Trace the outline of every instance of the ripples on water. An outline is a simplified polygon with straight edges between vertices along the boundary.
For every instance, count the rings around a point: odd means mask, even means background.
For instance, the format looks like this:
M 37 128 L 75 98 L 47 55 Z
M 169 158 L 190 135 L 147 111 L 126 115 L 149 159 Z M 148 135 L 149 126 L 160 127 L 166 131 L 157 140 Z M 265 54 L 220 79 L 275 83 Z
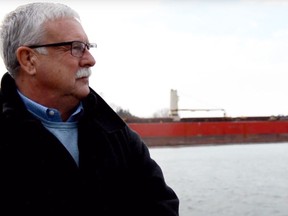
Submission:
M 272 144 L 229 145 L 217 146 L 185 147 L 167 148 L 150 148 L 151 155 L 161 166 L 168 184 L 175 190 L 179 197 L 180 201 L 180 216 L 288 216 L 288 143 L 274 143 Z

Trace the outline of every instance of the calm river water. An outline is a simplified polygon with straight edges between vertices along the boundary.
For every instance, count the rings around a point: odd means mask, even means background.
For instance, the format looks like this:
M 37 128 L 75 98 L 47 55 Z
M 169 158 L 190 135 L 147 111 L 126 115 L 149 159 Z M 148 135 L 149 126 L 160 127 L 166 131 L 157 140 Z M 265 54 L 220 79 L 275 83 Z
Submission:
M 168 184 L 175 190 L 179 197 L 180 201 L 180 216 L 288 216 L 288 143 L 273 143 L 271 144 L 258 144 L 236 145 L 189 147 L 163 148 L 150 148 L 151 155 L 161 166 Z

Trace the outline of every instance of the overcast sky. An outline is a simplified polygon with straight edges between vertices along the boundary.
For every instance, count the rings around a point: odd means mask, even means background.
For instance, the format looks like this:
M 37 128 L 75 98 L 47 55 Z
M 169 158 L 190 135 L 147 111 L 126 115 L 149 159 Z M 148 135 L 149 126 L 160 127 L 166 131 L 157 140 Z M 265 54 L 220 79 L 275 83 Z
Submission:
M 128 110 L 133 114 L 142 117 L 151 117 L 155 113 L 170 107 L 170 89 L 177 89 L 179 98 L 178 109 L 225 109 L 227 116 L 288 115 L 288 100 L 286 99 L 288 91 L 287 79 L 288 69 L 288 1 L 252 1 L 230 0 L 225 1 L 153 0 L 124 0 L 76 1 L 61 0 L 53 2 L 65 3 L 75 9 L 81 15 L 82 23 L 91 42 L 96 42 L 98 46 L 97 50 L 93 51 L 97 64 L 92 68 L 93 74 L 90 80 L 90 85 L 112 106 L 116 105 Z M 22 1 L 11 0 L 1 4 L 0 13 L 2 21 L 4 15 L 21 4 L 34 1 Z M 208 115 L 223 115 L 219 112 L 184 112 L 181 116 Z M 0 62 L 1 76 L 5 71 L 4 63 Z

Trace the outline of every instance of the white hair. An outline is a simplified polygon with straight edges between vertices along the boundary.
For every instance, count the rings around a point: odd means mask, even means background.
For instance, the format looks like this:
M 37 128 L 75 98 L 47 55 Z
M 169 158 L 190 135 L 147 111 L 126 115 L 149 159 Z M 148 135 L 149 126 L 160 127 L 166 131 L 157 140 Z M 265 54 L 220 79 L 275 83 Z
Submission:
M 6 68 L 10 74 L 14 77 L 16 76 L 19 68 L 19 63 L 16 56 L 16 51 L 20 46 L 25 45 L 32 45 L 40 43 L 44 38 L 46 34 L 45 29 L 43 24 L 48 21 L 52 21 L 61 18 L 74 18 L 80 22 L 80 18 L 77 12 L 67 6 L 63 4 L 57 3 L 52 3 L 40 2 L 38 3 L 33 3 L 20 6 L 13 11 L 7 14 L 0 28 L 0 53 L 4 61 Z M 45 53 L 45 49 L 41 48 L 36 49 L 41 53 Z

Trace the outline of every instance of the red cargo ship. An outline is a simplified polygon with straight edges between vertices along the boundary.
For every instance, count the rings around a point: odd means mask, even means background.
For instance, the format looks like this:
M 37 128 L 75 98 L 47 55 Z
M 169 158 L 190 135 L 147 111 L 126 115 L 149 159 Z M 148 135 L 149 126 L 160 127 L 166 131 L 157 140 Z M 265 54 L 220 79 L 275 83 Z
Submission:
M 212 145 L 221 144 L 257 143 L 288 142 L 288 118 L 284 116 L 280 116 L 276 117 L 272 116 L 254 117 L 226 117 L 225 109 L 219 109 L 223 111 L 223 117 L 179 118 L 178 100 L 177 91 L 175 90 L 171 90 L 170 99 L 170 112 L 171 116 L 168 118 L 142 118 L 126 119 L 126 121 L 130 126 L 133 129 L 140 134 L 147 144 L 149 146 L 201 145 L 206 144 Z
M 139 133 L 146 142 L 148 146 L 164 146 L 187 145 L 199 145 L 208 144 L 212 145 L 221 144 L 253 143 L 284 142 L 288 141 L 288 119 L 281 117 L 276 118 L 274 117 L 257 117 L 235 118 L 228 118 L 224 117 L 222 118 L 188 118 L 177 121 L 173 121 L 173 119 L 167 118 L 158 118 L 131 120 L 126 120 L 132 129 Z

